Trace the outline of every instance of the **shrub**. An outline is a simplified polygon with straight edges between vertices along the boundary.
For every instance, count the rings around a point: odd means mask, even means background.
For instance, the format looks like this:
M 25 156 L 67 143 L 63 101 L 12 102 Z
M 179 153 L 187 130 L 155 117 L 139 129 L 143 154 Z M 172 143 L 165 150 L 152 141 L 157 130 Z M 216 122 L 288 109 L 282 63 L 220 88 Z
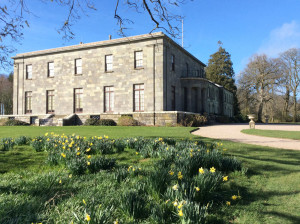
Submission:
M 92 118 L 90 118 L 88 119 L 84 122 L 85 127 L 86 126 L 92 126 L 97 125 L 98 119 Z
M 136 126 L 138 125 L 138 121 L 137 121 L 130 116 L 121 116 L 118 120 L 118 125 L 121 126 Z
M 4 124 L 9 120 L 5 118 L 2 119 L 0 119 L 0 126 L 6 125 Z
M 114 120 L 110 119 L 101 119 L 99 120 L 95 118 L 90 118 L 85 121 L 84 125 L 89 126 L 116 126 L 116 122 Z
M 98 119 L 97 125 L 102 126 L 116 126 L 117 125 L 115 121 L 111 119 L 100 119 L 99 121 Z
M 90 165 L 88 165 L 88 169 L 91 173 L 95 173 L 100 171 L 101 170 L 108 170 L 114 168 L 116 164 L 116 160 L 114 159 L 108 159 L 101 157 L 97 158 L 94 158 L 90 160 Z
M 3 124 L 6 126 L 26 126 L 31 125 L 27 123 L 22 121 L 16 120 L 10 119 L 12 120 L 8 120 Z
M 198 114 L 188 114 L 185 118 L 181 120 L 180 125 L 188 127 L 196 127 L 203 126 L 203 125 L 207 124 L 208 120 L 207 116 Z

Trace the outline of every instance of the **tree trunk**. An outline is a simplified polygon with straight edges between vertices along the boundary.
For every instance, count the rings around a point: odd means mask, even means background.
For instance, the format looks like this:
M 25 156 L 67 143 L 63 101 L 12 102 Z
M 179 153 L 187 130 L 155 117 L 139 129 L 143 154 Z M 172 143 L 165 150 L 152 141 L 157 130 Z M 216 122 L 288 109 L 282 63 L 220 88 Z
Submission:
M 283 113 L 283 121 L 284 119 L 287 123 L 288 119 L 288 112 L 290 111 L 288 111 L 290 96 L 290 90 L 288 86 L 286 87 L 285 100 L 285 101 Z
M 297 95 L 296 91 L 293 92 L 294 96 L 293 102 L 294 100 L 293 104 L 294 102 L 294 109 L 293 122 L 297 122 Z
M 262 122 L 262 114 L 263 108 L 263 104 L 262 100 L 259 104 L 258 113 L 258 122 Z

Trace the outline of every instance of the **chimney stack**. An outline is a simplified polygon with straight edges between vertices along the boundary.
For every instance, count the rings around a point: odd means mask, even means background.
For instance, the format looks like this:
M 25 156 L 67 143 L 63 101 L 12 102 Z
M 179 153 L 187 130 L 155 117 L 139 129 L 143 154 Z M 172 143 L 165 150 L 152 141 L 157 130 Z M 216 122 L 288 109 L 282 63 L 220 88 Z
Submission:
M 83 44 L 83 42 L 80 42 L 80 44 Z
M 112 35 L 109 35 L 109 40 L 111 40 L 112 39 Z

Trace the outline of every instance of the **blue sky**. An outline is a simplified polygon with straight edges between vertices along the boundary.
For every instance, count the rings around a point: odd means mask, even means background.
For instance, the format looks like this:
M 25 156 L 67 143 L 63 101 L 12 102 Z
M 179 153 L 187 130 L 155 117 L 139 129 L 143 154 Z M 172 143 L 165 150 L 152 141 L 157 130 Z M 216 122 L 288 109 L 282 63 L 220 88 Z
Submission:
M 206 64 L 211 54 L 217 51 L 219 40 L 223 42 L 223 47 L 231 54 L 235 72 L 237 77 L 239 73 L 246 65 L 249 59 L 253 54 L 257 54 L 265 53 L 272 57 L 276 57 L 281 52 L 293 47 L 300 47 L 300 0 L 196 0 L 192 1 L 186 0 L 186 3 L 179 8 L 172 7 L 173 12 L 184 16 L 184 45 L 186 49 Z M 16 53 L 20 53 L 77 44 L 81 42 L 87 43 L 96 41 L 107 40 L 110 33 L 115 39 L 120 37 L 117 33 L 118 29 L 117 22 L 114 18 L 115 0 L 105 1 L 99 1 L 95 0 L 97 11 L 87 11 L 88 16 L 84 16 L 73 26 L 73 30 L 76 35 L 75 39 L 66 43 L 56 31 L 66 17 L 66 12 L 63 8 L 56 6 L 52 3 L 44 4 L 37 0 L 30 0 L 27 4 L 28 7 L 34 14 L 27 16 L 31 27 L 24 30 L 24 37 L 21 45 L 15 44 L 17 51 Z M 147 14 L 136 14 L 132 9 L 124 8 L 121 6 L 120 11 L 121 15 L 128 17 L 136 22 L 130 25 L 126 33 L 129 36 L 148 33 L 154 27 Z M 9 0 L 1 0 L 1 2 L 6 2 Z M 177 40 L 180 44 L 182 40 Z

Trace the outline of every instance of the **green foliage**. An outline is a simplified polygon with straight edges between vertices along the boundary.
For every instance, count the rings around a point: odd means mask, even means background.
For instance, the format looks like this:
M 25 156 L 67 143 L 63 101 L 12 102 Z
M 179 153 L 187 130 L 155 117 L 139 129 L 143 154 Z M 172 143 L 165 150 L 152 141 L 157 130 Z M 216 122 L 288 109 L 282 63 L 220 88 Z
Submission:
M 135 186 L 135 188 L 124 192 L 121 199 L 121 207 L 124 211 L 128 213 L 128 215 L 134 218 L 135 219 L 141 219 L 147 217 L 148 213 L 146 208 L 147 200 L 146 193 L 144 187 L 144 185 L 140 184 L 139 184 Z
M 90 118 L 86 120 L 84 124 L 86 126 L 115 126 L 117 125 L 115 121 L 111 119 L 101 119 L 99 120 L 94 118 Z
M 208 120 L 207 116 L 203 115 L 195 114 L 188 114 L 184 119 L 183 118 L 181 122 L 180 123 L 181 125 L 187 127 L 199 127 L 207 124 Z
M 90 159 L 92 160 L 87 160 L 90 162 L 88 166 L 88 170 L 92 173 L 95 173 L 100 171 L 101 170 L 109 170 L 115 167 L 116 163 L 116 160 L 114 159 L 110 159 L 102 157 L 99 157 L 95 158 Z
M 0 145 L 0 150 L 4 151 L 8 151 L 12 149 L 13 149 L 13 148 L 15 144 L 15 142 L 13 138 L 3 138 L 2 140 L 1 138 Z
M 86 120 L 83 125 L 88 126 L 96 126 L 98 122 L 98 119 L 92 118 L 90 118 Z
M 121 116 L 118 120 L 118 125 L 121 126 L 136 126 L 138 125 L 138 121 L 137 121 L 130 116 Z
M 38 152 L 44 151 L 45 149 L 45 138 L 41 136 L 39 136 L 33 139 L 32 140 L 30 143 L 31 146 Z
M 211 55 L 208 64 L 205 71 L 206 71 L 206 77 L 210 80 L 224 87 L 228 90 L 233 93 L 234 114 L 235 116 L 239 116 L 240 115 L 240 111 L 236 93 L 237 92 L 237 88 L 235 84 L 233 65 L 232 61 L 231 60 L 231 56 L 224 48 L 220 46 L 217 52 Z
M 101 119 L 98 121 L 98 125 L 101 126 L 116 126 L 117 125 L 115 121 L 111 119 Z
M 4 124 L 4 126 L 28 126 L 31 125 L 27 123 L 22 121 L 13 119 L 11 119 L 7 120 Z
M 70 173 L 77 175 L 81 175 L 85 173 L 87 169 L 88 165 L 87 166 L 87 161 L 85 157 L 78 155 L 80 156 L 72 156 L 71 158 L 67 158 L 66 161 L 66 167 L 69 169 Z
M 21 136 L 16 138 L 15 139 L 15 144 L 18 145 L 25 145 L 29 144 L 29 143 L 31 139 L 25 136 Z
M 94 136 L 90 138 L 82 137 L 74 134 L 69 136 L 45 133 L 45 135 L 34 138 L 31 142 L 31 146 L 37 151 L 44 151 L 48 153 L 47 162 L 52 165 L 52 169 L 59 169 L 60 175 L 38 176 L 33 185 L 26 185 L 28 191 L 33 195 L 47 194 L 40 204 L 23 210 L 47 211 L 41 216 L 28 218 L 32 222 L 39 222 L 43 221 L 65 223 L 70 214 L 74 215 L 74 221 L 80 223 L 88 222 L 93 223 L 112 223 L 115 219 L 125 223 L 146 222 L 173 223 L 182 222 L 191 223 L 199 221 L 205 220 L 206 207 L 202 204 L 225 200 L 219 192 L 223 192 L 223 172 L 237 171 L 232 158 L 226 157 L 218 151 L 219 144 L 212 144 L 207 146 L 202 142 L 197 142 L 190 140 L 177 140 L 169 138 L 161 138 L 147 139 L 143 138 L 111 139 L 107 136 Z M 114 157 L 129 150 L 137 156 L 150 158 L 156 161 L 149 166 L 139 166 L 143 163 L 126 166 L 118 166 Z M 45 193 L 37 184 L 44 184 L 49 192 Z M 205 167 L 205 173 L 198 174 L 199 165 Z M 21 136 L 18 142 L 27 144 L 28 140 Z M 53 201 L 57 204 L 49 209 L 48 204 Z M 67 194 L 72 194 L 71 199 L 63 199 Z M 81 186 L 81 193 L 78 193 L 78 186 Z M 207 170 L 213 168 L 212 166 L 216 167 L 215 171 Z M 98 172 L 102 170 L 109 170 L 109 172 Z M 82 202 L 78 205 L 78 196 Z M 79 181 L 73 183 L 73 178 Z M 87 182 L 83 185 L 78 183 Z M 103 157 L 104 153 L 109 155 Z M 237 160 L 236 164 L 240 164 Z

